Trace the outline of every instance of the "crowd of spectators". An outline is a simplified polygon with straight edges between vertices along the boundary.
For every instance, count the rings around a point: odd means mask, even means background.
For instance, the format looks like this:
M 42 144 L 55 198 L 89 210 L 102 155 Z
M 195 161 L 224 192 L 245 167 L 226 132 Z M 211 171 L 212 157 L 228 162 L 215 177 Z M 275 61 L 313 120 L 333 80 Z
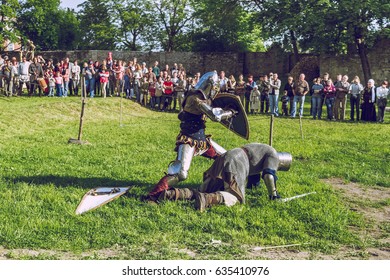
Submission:
M 110 51 L 105 59 L 100 62 L 90 60 L 80 64 L 77 60 L 71 61 L 66 58 L 54 64 L 52 60 L 46 60 L 39 56 L 30 61 L 24 57 L 18 62 L 16 58 L 0 57 L 0 93 L 10 96 L 23 96 L 25 87 L 28 96 L 39 95 L 64 97 L 81 94 L 85 90 L 85 94 L 91 98 L 98 96 L 103 98 L 122 95 L 154 110 L 167 111 L 181 110 L 185 94 L 194 87 L 201 77 L 201 73 L 196 73 L 192 78 L 188 76 L 182 64 L 160 66 L 158 60 L 148 67 L 145 62 L 139 63 L 136 57 L 129 61 L 114 60 Z M 315 78 L 311 87 L 305 79 L 305 74 L 301 73 L 297 81 L 290 75 L 284 87 L 276 72 L 262 75 L 256 81 L 251 74 L 245 80 L 243 75 L 239 75 L 237 81 L 233 75 L 226 76 L 225 71 L 219 71 L 219 91 L 223 93 L 230 93 L 238 96 L 248 114 L 268 114 L 293 118 L 303 115 L 306 96 L 310 96 L 310 114 L 314 120 L 325 118 L 330 121 L 345 120 L 347 98 L 350 100 L 350 121 L 373 121 L 383 122 L 387 99 L 389 93 L 388 82 L 384 81 L 377 87 L 371 78 L 365 87 L 360 82 L 359 77 L 355 76 L 351 84 L 347 75 L 337 75 L 334 83 L 327 72 L 321 77 Z M 325 104 L 326 114 L 322 112 Z

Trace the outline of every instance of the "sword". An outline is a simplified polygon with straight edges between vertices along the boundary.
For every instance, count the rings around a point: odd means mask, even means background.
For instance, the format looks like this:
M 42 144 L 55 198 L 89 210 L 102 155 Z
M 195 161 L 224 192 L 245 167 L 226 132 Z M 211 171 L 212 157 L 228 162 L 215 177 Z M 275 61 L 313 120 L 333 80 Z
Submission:
M 316 192 L 308 192 L 310 193 L 306 193 L 299 195 L 294 196 L 292 197 L 286 198 L 279 200 L 282 202 L 286 202 L 299 198 L 313 194 L 316 194 Z

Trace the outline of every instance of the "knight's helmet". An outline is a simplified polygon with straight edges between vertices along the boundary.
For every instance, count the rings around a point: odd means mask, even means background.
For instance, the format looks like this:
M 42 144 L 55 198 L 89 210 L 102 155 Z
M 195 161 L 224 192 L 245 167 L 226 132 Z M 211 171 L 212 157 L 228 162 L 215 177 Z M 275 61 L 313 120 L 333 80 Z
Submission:
M 213 99 L 217 93 L 219 88 L 218 83 L 218 75 L 216 71 L 211 71 L 213 72 L 208 72 L 203 75 L 195 86 L 194 88 L 197 90 L 201 90 L 205 95 L 207 97 Z
M 290 153 L 284 152 L 277 152 L 278 157 L 279 159 L 279 163 L 278 170 L 283 171 L 287 171 L 290 169 L 292 162 L 292 156 Z

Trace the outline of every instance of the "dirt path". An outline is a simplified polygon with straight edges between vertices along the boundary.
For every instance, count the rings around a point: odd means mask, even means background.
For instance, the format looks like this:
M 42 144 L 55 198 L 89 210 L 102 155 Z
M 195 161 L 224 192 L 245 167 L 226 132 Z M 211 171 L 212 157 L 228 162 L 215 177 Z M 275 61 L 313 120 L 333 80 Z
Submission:
M 374 186 L 363 186 L 353 182 L 345 183 L 342 179 L 335 178 L 324 181 L 328 184 L 332 185 L 335 189 L 340 191 L 351 210 L 360 213 L 370 226 L 364 229 L 352 227 L 351 230 L 357 232 L 362 239 L 368 239 L 375 240 L 376 246 L 367 248 L 365 249 L 369 259 L 385 259 L 390 260 L 390 233 L 388 229 L 390 222 L 390 206 L 387 205 L 386 200 L 390 199 L 390 188 Z
M 38 259 L 73 260 L 81 260 L 85 259 L 94 260 L 120 259 L 124 259 L 126 258 L 125 254 L 121 248 L 117 248 L 97 250 L 93 250 L 84 252 L 77 254 L 71 252 L 50 250 L 46 250 L 40 249 L 36 250 L 24 249 L 6 249 L 0 246 L 0 260 L 15 259 Z
M 346 259 L 350 260 L 357 259 L 382 260 L 390 260 L 390 232 L 382 228 L 386 222 L 388 229 L 390 221 L 390 207 L 383 203 L 390 198 L 390 188 L 378 187 L 369 187 L 360 185 L 356 183 L 345 183 L 344 180 L 337 178 L 332 178 L 322 181 L 325 183 L 332 186 L 335 190 L 339 191 L 350 210 L 358 212 L 362 215 L 369 227 L 365 228 L 350 227 L 350 230 L 358 234 L 362 240 L 375 240 L 376 246 L 365 248 L 364 251 L 349 247 L 342 247 L 336 254 L 328 255 L 304 251 L 300 250 L 300 246 L 293 246 L 286 248 L 250 248 L 250 257 L 255 258 L 262 258 L 275 260 L 290 259 L 298 260 L 311 259 L 323 260 Z

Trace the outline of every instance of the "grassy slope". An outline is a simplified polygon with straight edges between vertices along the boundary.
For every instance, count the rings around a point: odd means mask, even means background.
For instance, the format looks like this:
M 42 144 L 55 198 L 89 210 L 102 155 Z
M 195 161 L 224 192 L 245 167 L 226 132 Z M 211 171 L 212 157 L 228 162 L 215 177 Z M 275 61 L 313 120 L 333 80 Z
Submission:
M 279 172 L 278 186 L 281 194 L 285 197 L 315 190 L 318 194 L 284 204 L 268 202 L 264 186 L 248 192 L 247 204 L 233 207 L 216 207 L 204 213 L 196 212 L 190 202 L 168 202 L 158 206 L 144 204 L 138 200 L 138 196 L 145 193 L 159 180 L 169 163 L 175 156 L 173 149 L 179 123 L 175 114 L 159 113 L 148 111 L 129 101 L 124 101 L 123 127 L 119 126 L 119 98 L 88 100 L 83 137 L 93 144 L 85 146 L 68 145 L 68 138 L 77 138 L 80 103 L 78 99 L 21 98 L 9 99 L 1 98 L 0 103 L 1 111 L 0 132 L 0 246 L 10 249 L 20 248 L 68 251 L 78 254 L 91 249 L 120 248 L 120 258 L 137 259 L 187 259 L 191 257 L 183 251 L 194 251 L 197 259 L 246 259 L 250 247 L 259 246 L 304 243 L 308 251 L 331 253 L 342 245 L 360 248 L 374 244 L 373 240 L 363 240 L 348 230 L 348 226 L 368 227 L 358 215 L 347 208 L 337 192 L 319 179 L 337 177 L 367 185 L 390 186 L 390 152 L 388 139 L 390 124 L 367 124 L 337 123 L 304 119 L 304 142 L 300 137 L 299 120 L 276 118 L 274 137 L 274 146 L 277 150 L 290 152 L 294 157 L 293 168 L 288 172 Z M 95 211 L 78 217 L 73 212 L 86 190 L 98 186 L 123 186 L 134 185 L 129 198 L 123 197 Z M 218 143 L 228 149 L 247 143 L 217 124 L 208 122 L 208 131 Z M 269 117 L 261 116 L 250 116 L 251 134 L 250 142 L 268 142 Z M 193 160 L 188 180 L 180 185 L 194 187 L 201 182 L 203 172 L 212 162 L 208 160 L 198 157 Z M 223 241 L 221 246 L 211 246 L 212 239 Z

